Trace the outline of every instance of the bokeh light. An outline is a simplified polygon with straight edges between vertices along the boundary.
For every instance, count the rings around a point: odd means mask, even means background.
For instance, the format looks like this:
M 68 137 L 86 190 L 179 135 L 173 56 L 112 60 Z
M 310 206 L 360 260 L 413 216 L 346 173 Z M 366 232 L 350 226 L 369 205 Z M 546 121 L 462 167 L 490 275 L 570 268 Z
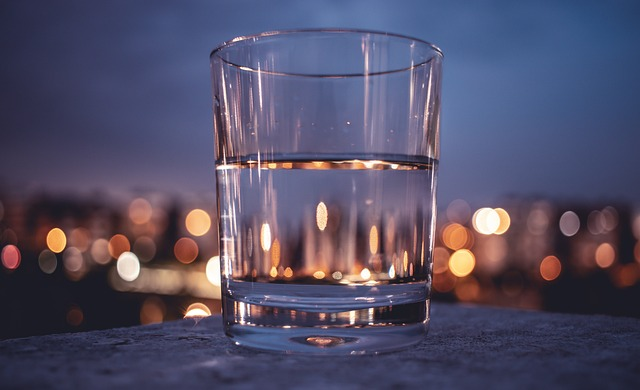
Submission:
M 446 225 L 442 231 L 442 240 L 445 245 L 449 248 L 455 250 L 466 248 L 470 248 L 473 241 L 473 237 L 471 233 L 468 229 L 461 225 L 457 223 L 452 223 L 447 225 Z
M 505 259 L 508 255 L 509 249 L 507 241 L 503 236 L 496 235 L 487 238 L 482 247 L 482 252 L 479 253 L 477 266 L 478 270 L 486 273 L 492 275 L 499 273 L 505 267 Z
M 559 277 L 560 273 L 561 273 L 562 267 L 560 260 L 555 256 L 546 256 L 541 262 L 539 268 L 540 274 L 543 279 L 547 281 L 552 281 Z
M 104 265 L 111 261 L 111 256 L 109 252 L 109 241 L 103 238 L 101 238 L 94 241 L 91 246 L 90 252 L 91 256 L 96 263 Z
M 53 228 L 47 233 L 46 240 L 47 246 L 52 252 L 57 253 L 61 253 L 65 248 L 67 243 L 67 239 L 65 233 L 59 228 Z
M 74 247 L 68 247 L 63 254 L 63 265 L 66 270 L 71 273 L 77 273 L 82 271 L 84 266 L 84 261 L 83 256 L 81 252 L 78 248 Z
M 141 270 L 141 266 L 139 260 L 135 254 L 131 252 L 124 252 L 117 258 L 116 269 L 118 274 L 123 281 L 131 282 L 135 280 L 139 277 Z
M 78 248 L 81 252 L 85 252 L 89 249 L 91 241 L 91 234 L 89 230 L 83 227 L 79 227 L 72 230 L 69 236 L 68 245 Z
M 615 229 L 618 225 L 619 217 L 617 210 L 611 206 L 606 206 L 602 211 L 602 215 L 604 222 L 604 227 L 605 231 L 611 231 Z
M 316 271 L 313 273 L 313 277 L 317 279 L 324 279 L 325 277 L 326 276 L 324 272 L 319 270 L 320 271 Z
M 207 279 L 213 286 L 220 287 L 221 285 L 220 262 L 220 256 L 214 256 L 208 260 L 205 271 Z
M 262 249 L 266 252 L 270 250 L 271 246 L 271 229 L 269 224 L 267 223 L 263 223 L 261 227 L 260 234 L 260 241 Z
M 156 245 L 153 239 L 147 236 L 139 236 L 135 241 L 133 245 L 133 252 L 138 256 L 139 260 L 143 262 L 147 262 L 151 261 L 154 257 L 156 253 Z
M 475 230 L 479 233 L 485 235 L 489 235 L 495 233 L 500 226 L 500 216 L 495 210 L 491 208 L 486 207 L 477 210 L 474 214 L 472 218 L 472 223 Z
M 640 213 L 634 216 L 632 223 L 632 232 L 635 239 L 640 241 Z
M 174 254 L 177 260 L 184 264 L 188 264 L 194 261 L 197 257 L 199 252 L 197 243 L 193 239 L 186 237 L 178 239 L 174 246 Z
M 578 232 L 580 228 L 580 220 L 578 216 L 575 212 L 571 211 L 565 211 L 560 218 L 559 223 L 559 227 L 562 234 L 568 237 L 574 236 Z
M 368 268 L 363 268 L 363 269 L 360 273 L 361 278 L 365 280 L 369 280 L 371 277 L 371 273 Z
M 185 219 L 185 225 L 187 230 L 191 235 L 196 236 L 202 236 L 206 234 L 210 229 L 211 225 L 211 219 L 208 213 L 201 209 L 192 209 L 187 215 Z
M 478 281 L 474 277 L 470 276 L 462 280 L 458 283 L 457 282 L 454 289 L 454 293 L 459 300 L 465 302 L 472 301 L 476 300 L 479 296 L 480 292 L 480 286 Z
M 449 260 L 449 268 L 452 274 L 458 277 L 464 277 L 468 275 L 472 272 L 474 268 L 476 263 L 474 254 L 469 250 L 465 249 L 461 249 L 454 252 L 451 256 Z
M 197 302 L 190 305 L 185 312 L 184 318 L 200 318 L 207 317 L 211 315 L 211 311 L 206 305 L 202 303 Z
M 501 235 L 507 232 L 509 228 L 511 223 L 511 219 L 507 211 L 502 208 L 495 208 L 494 211 L 498 214 L 499 218 L 499 224 L 494 233 L 494 234 Z
M 326 206 L 324 202 L 319 202 L 316 208 L 316 222 L 317 226 L 320 231 L 324 231 L 327 226 L 328 220 L 328 211 Z
M 14 270 L 18 268 L 21 262 L 21 253 L 18 247 L 14 245 L 10 244 L 4 247 L 0 253 L 0 257 L 3 265 L 6 269 L 10 270 Z
M 447 271 L 449 266 L 448 265 L 450 254 L 448 250 L 442 247 L 435 247 L 433 251 L 433 274 L 439 274 Z
M 130 251 L 130 243 L 128 239 L 124 235 L 120 234 L 116 234 L 111 237 L 108 243 L 108 251 L 111 257 L 118 259 L 122 253 Z
M 590 233 L 594 235 L 598 235 L 604 233 L 606 229 L 606 221 L 605 217 L 601 211 L 597 210 L 592 210 L 594 211 L 590 212 L 587 221 L 587 227 Z
M 602 268 L 607 268 L 611 266 L 614 262 L 616 256 L 614 247 L 608 243 L 601 243 L 597 248 L 595 252 L 595 260 L 597 265 Z
M 377 254 L 379 245 L 379 237 L 378 230 L 376 225 L 372 225 L 370 229 L 369 236 L 369 250 L 371 254 Z
M 434 275 L 432 285 L 435 291 L 442 293 L 446 293 L 452 291 L 455 287 L 457 281 L 455 276 L 449 272 L 445 272 L 438 274 Z
M 67 310 L 66 319 L 67 323 L 72 326 L 77 327 L 81 325 L 84 321 L 84 314 L 82 310 L 79 306 L 75 305 L 73 305 Z
M 166 314 L 166 306 L 163 301 L 159 298 L 155 296 L 150 296 L 144 300 L 140 310 L 140 323 L 144 325 L 158 323 L 162 323 Z
M 53 274 L 57 268 L 57 259 L 56 255 L 52 251 L 45 249 L 39 254 L 38 259 L 38 264 L 41 271 L 47 274 Z
M 150 203 L 146 199 L 142 198 L 136 198 L 130 203 L 129 208 L 129 216 L 132 222 L 136 224 L 140 225 L 148 223 L 151 219 L 153 211 Z
M 614 268 L 611 273 L 611 278 L 615 286 L 619 288 L 625 288 L 630 287 L 637 283 L 640 278 L 640 268 L 638 264 L 632 263 L 620 265 Z
M 447 219 L 451 222 L 461 224 L 465 224 L 468 222 L 471 215 L 471 209 L 468 203 L 461 199 L 456 199 L 449 204 L 445 212 Z
M 530 233 L 534 235 L 541 235 L 545 233 L 549 225 L 549 216 L 546 207 L 541 207 L 537 208 L 533 208 L 530 212 L 527 218 L 527 228 Z
M 271 249 L 271 260 L 273 267 L 278 267 L 280 263 L 281 249 L 280 243 L 278 239 L 274 239 Z
M 17 235 L 12 229 L 8 228 L 6 229 L 4 229 L 4 230 L 0 236 L 0 244 L 10 244 L 17 245 L 18 243 L 18 239 Z

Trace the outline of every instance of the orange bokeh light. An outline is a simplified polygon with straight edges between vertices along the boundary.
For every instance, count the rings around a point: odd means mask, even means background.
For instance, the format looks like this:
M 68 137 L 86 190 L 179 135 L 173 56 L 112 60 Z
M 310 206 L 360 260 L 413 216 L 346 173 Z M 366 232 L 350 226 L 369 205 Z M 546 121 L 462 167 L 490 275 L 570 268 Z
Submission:
M 177 260 L 184 264 L 188 264 L 194 261 L 197 257 L 199 252 L 198 247 L 196 243 L 193 239 L 187 237 L 183 237 L 176 242 L 174 246 L 174 253 Z
M 166 306 L 160 298 L 153 296 L 146 298 L 143 303 L 140 312 L 140 323 L 144 325 L 147 324 L 159 323 L 163 322 L 164 318 L 166 314 Z
M 208 213 L 203 210 L 199 209 L 192 209 L 187 215 L 185 219 L 185 225 L 187 230 L 191 235 L 196 236 L 202 236 L 207 233 L 210 229 L 211 225 L 211 219 Z
M 544 280 L 549 281 L 555 280 L 561 274 L 562 266 L 560 260 L 555 256 L 547 256 L 541 261 L 539 269 L 540 270 L 540 274 Z
M 108 251 L 110 256 L 117 259 L 122 253 L 130 251 L 130 244 L 128 239 L 124 235 L 120 234 L 115 234 L 117 235 L 112 236 L 108 244 Z
M 206 317 L 211 315 L 211 311 L 206 305 L 202 303 L 197 302 L 190 305 L 187 309 L 184 316 L 186 318 L 199 318 Z
M 449 260 L 449 269 L 455 276 L 460 277 L 464 277 L 468 275 L 472 272 L 474 268 L 476 263 L 474 254 L 470 250 L 462 249 L 457 251 L 452 254 Z
M 67 239 L 65 233 L 59 228 L 52 228 L 48 233 L 46 238 L 46 242 L 48 247 L 52 252 L 57 253 L 61 253 L 65 248 L 67 243 Z
M 595 254 L 595 260 L 597 265 L 602 268 L 608 268 L 614 263 L 616 254 L 614 248 L 611 244 L 607 243 L 601 243 L 597 248 Z
M 473 238 L 468 229 L 461 225 L 457 223 L 448 224 L 443 230 L 442 235 L 442 240 L 445 245 L 451 249 L 456 250 L 464 248 L 469 248 L 473 242 Z

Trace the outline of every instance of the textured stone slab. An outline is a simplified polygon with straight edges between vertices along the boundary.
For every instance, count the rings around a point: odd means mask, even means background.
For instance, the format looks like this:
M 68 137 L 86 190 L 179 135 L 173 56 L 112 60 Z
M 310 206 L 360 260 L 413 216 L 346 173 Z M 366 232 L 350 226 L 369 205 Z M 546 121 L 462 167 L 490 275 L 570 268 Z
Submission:
M 435 303 L 433 307 L 431 331 L 423 343 L 409 350 L 376 356 L 318 357 L 282 355 L 257 352 L 234 346 L 222 333 L 220 316 L 203 319 L 197 323 L 192 319 L 155 325 L 71 334 L 62 334 L 0 341 L 0 388 L 112 388 L 116 387 L 245 388 L 303 388 L 307 389 L 346 388 L 510 388 L 593 388 L 640 389 L 640 319 L 571 315 Z

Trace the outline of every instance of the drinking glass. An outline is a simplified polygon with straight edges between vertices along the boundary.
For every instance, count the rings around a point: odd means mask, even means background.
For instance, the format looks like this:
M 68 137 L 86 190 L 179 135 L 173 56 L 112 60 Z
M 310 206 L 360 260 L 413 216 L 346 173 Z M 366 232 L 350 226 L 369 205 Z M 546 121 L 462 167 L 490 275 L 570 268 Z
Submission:
M 271 32 L 236 38 L 219 46 L 211 54 L 215 143 L 215 162 L 221 259 L 223 321 L 226 334 L 238 345 L 289 353 L 332 354 L 364 354 L 396 350 L 422 341 L 428 331 L 434 234 L 436 173 L 439 155 L 439 119 L 442 52 L 432 44 L 413 38 L 381 32 L 346 30 L 299 30 Z

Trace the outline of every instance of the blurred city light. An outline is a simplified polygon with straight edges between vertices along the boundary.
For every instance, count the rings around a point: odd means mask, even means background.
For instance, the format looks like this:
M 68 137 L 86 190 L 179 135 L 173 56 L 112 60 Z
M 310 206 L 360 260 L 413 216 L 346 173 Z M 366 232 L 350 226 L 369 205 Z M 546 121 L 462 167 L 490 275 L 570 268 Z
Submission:
M 63 266 L 68 272 L 72 274 L 81 272 L 84 266 L 84 260 L 81 252 L 78 248 L 72 247 L 68 247 L 63 253 Z
M 271 229 L 269 224 L 267 223 L 263 223 L 261 227 L 260 234 L 260 241 L 263 251 L 267 252 L 270 250 L 271 246 Z
M 66 247 L 67 241 L 65 233 L 59 228 L 52 228 L 48 233 L 46 237 L 46 242 L 48 247 L 52 252 L 57 253 L 61 253 L 64 249 Z
M 328 211 L 326 206 L 324 202 L 319 202 L 316 208 L 316 222 L 317 226 L 320 231 L 324 231 L 327 226 L 328 220 Z
M 188 264 L 192 262 L 197 258 L 199 251 L 197 243 L 193 239 L 186 237 L 182 237 L 175 243 L 174 248 L 174 253 L 177 260 L 184 264 Z
M 510 226 L 511 222 L 510 216 L 509 215 L 506 210 L 505 210 L 501 208 L 495 208 L 494 211 L 498 214 L 499 218 L 499 224 L 497 228 L 495 229 L 494 234 L 501 235 L 505 233 L 506 233 Z
M 151 296 L 146 298 L 141 307 L 140 312 L 140 323 L 144 325 L 163 322 L 165 316 L 167 311 L 166 306 L 162 300 L 156 296 Z
M 211 315 L 211 311 L 206 305 L 202 303 L 197 302 L 190 305 L 187 309 L 184 315 L 185 318 L 199 318 L 206 317 Z
M 129 217 L 134 224 L 142 225 L 148 223 L 151 219 L 153 210 L 151 205 L 146 199 L 140 198 L 136 198 L 130 203 L 128 211 Z
M 456 199 L 449 204 L 446 210 L 446 216 L 449 221 L 463 225 L 466 224 L 471 216 L 471 209 L 468 203 L 461 199 Z
M 72 230 L 68 240 L 68 244 L 78 249 L 82 252 L 86 252 L 89 248 L 91 241 L 91 235 L 88 229 L 81 227 L 79 227 Z
M 1 260 L 4 267 L 9 270 L 14 270 L 18 268 L 21 262 L 21 255 L 20 251 L 17 246 L 10 244 L 4 247 L 0 253 Z
M 476 262 L 474 254 L 470 251 L 466 249 L 462 249 L 457 251 L 452 254 L 449 260 L 449 269 L 455 276 L 460 277 L 464 277 L 470 274 L 473 270 Z
M 78 327 L 79 326 L 83 323 L 84 319 L 84 314 L 82 310 L 79 306 L 75 305 L 72 305 L 68 310 L 66 316 L 66 320 L 68 324 L 74 327 Z
M 31 206 L 28 198 L 18 211 L 7 209 L 9 202 L 4 202 L 0 224 L 0 282 L 23 295 L 35 294 L 36 289 L 57 297 L 55 311 L 70 331 L 95 327 L 90 314 L 96 310 L 83 294 L 96 297 L 96 305 L 113 302 L 113 294 L 124 294 L 119 304 L 133 305 L 134 323 L 149 324 L 183 317 L 185 307 L 195 299 L 212 309 L 220 307 L 221 281 L 219 248 L 213 237 L 206 237 L 214 221 L 203 209 L 193 209 L 194 200 L 189 200 L 186 207 L 160 200 L 158 196 L 136 196 L 125 209 L 120 202 L 109 206 L 92 203 L 68 207 L 68 203 Z M 632 303 L 640 290 L 640 213 L 623 205 L 569 203 L 525 198 L 507 199 L 497 207 L 472 208 L 465 200 L 452 201 L 438 217 L 431 265 L 433 272 L 432 286 L 434 299 L 492 304 L 536 309 L 571 310 L 640 316 L 640 312 Z M 241 243 L 242 256 L 261 260 L 248 266 L 250 274 L 271 282 L 299 281 L 309 278 L 337 284 L 383 284 L 392 279 L 414 276 L 415 261 L 421 258 L 419 249 L 398 241 L 398 236 L 417 229 L 398 215 L 385 215 L 376 219 L 358 215 L 356 255 L 350 265 L 337 271 L 325 243 L 334 235 L 342 235 L 340 216 L 345 212 L 321 202 L 315 204 L 315 220 L 308 221 L 314 229 L 294 231 L 276 215 L 268 215 L 262 224 L 254 222 L 243 228 L 245 240 Z M 574 291 L 592 291 L 596 299 L 582 293 L 580 302 L 573 300 Z M 311 234 L 314 238 L 306 248 L 303 234 Z M 121 315 L 112 307 L 113 317 Z
M 541 261 L 539 269 L 540 270 L 540 274 L 543 279 L 547 281 L 551 281 L 557 279 L 561 272 L 562 266 L 560 260 L 555 256 L 547 256 Z
M 580 228 L 580 221 L 578 216 L 575 212 L 571 211 L 567 211 L 560 216 L 559 224 L 559 228 L 563 235 L 570 237 L 574 236 L 578 232 Z
M 611 244 L 607 243 L 601 243 L 597 248 L 595 252 L 595 260 L 597 265 L 602 268 L 608 268 L 614 263 L 615 259 L 615 250 Z
M 379 238 L 377 226 L 373 225 L 370 229 L 369 234 L 369 249 L 370 253 L 374 255 L 377 254 L 378 250 L 379 242 Z
M 185 225 L 187 230 L 191 235 L 196 236 L 202 236 L 206 234 L 210 229 L 211 225 L 211 219 L 208 213 L 201 209 L 192 209 L 187 215 L 185 219 Z
M 45 249 L 39 254 L 38 259 L 38 264 L 43 273 L 50 274 L 54 273 L 57 268 L 57 259 L 56 255 L 52 251 Z
M 128 239 L 124 235 L 120 234 L 114 234 L 110 239 L 108 243 L 108 251 L 111 257 L 115 259 L 118 259 L 122 253 L 130 251 L 130 243 Z
M 155 256 L 157 247 L 153 239 L 147 236 L 139 236 L 135 241 L 133 247 L 133 251 L 138 257 L 140 261 L 144 262 L 148 262 L 152 260 Z
M 117 261 L 116 266 L 118 274 L 124 281 L 131 282 L 137 279 L 140 275 L 141 267 L 139 260 L 135 254 L 131 252 L 124 252 L 118 257 Z
M 479 233 L 484 235 L 488 235 L 492 234 L 496 232 L 500 226 L 500 216 L 497 211 L 491 208 L 486 207 L 477 210 L 474 214 L 472 218 L 473 224 L 474 229 Z
M 206 275 L 209 282 L 214 286 L 219 287 L 221 286 L 220 263 L 220 256 L 214 256 L 208 260 L 206 267 Z
M 103 238 L 99 238 L 92 243 L 90 251 L 91 256 L 96 263 L 104 265 L 111 261 L 111 256 L 109 252 L 109 241 Z

